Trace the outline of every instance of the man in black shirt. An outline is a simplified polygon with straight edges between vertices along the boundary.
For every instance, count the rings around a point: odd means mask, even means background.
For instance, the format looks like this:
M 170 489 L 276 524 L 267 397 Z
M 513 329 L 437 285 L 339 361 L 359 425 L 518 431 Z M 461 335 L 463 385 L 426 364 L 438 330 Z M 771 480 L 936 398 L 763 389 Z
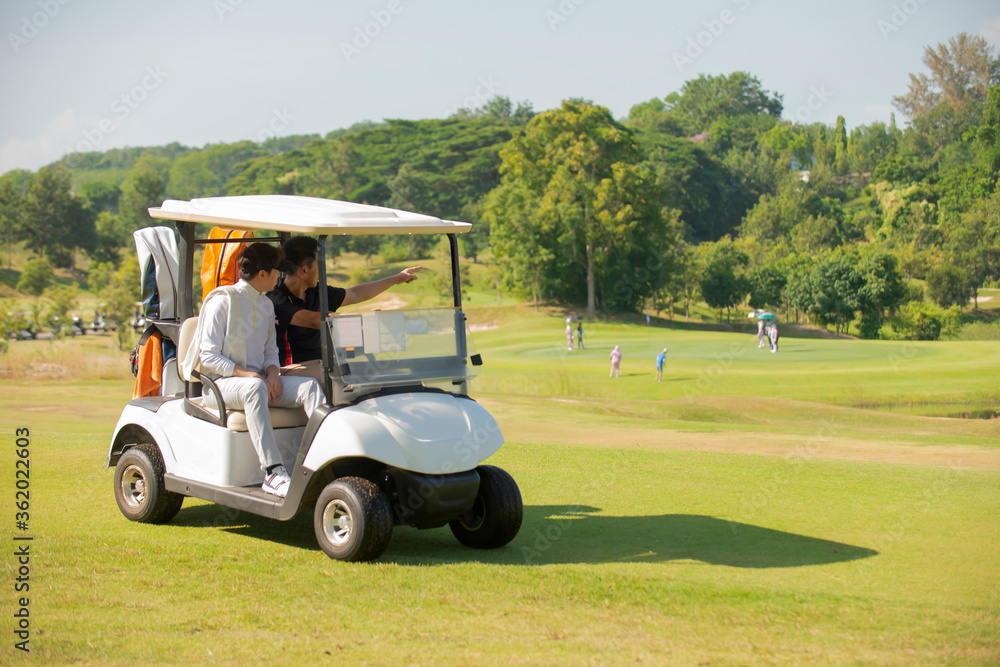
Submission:
M 316 366 L 315 373 L 304 373 L 316 377 L 321 372 L 315 361 L 321 359 L 319 299 L 317 250 L 318 241 L 310 237 L 292 237 L 283 246 L 286 262 L 282 267 L 285 272 L 285 279 L 275 289 L 267 294 L 274 305 L 277 333 L 276 338 L 281 366 L 308 364 L 306 366 Z M 334 312 L 340 308 L 372 299 L 395 285 L 412 282 L 417 278 L 416 272 L 423 267 L 415 266 L 383 279 L 357 285 L 348 289 L 326 285 L 329 311 Z

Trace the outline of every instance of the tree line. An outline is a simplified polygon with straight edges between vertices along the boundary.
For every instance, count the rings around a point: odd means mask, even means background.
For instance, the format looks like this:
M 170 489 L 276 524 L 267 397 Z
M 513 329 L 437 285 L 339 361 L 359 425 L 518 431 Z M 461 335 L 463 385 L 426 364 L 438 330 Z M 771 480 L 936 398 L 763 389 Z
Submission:
M 235 194 L 288 193 L 348 200 L 414 210 L 475 223 L 462 245 L 469 256 L 487 255 L 500 284 L 528 299 L 581 304 L 592 314 L 684 307 L 699 299 L 723 313 L 744 302 L 842 328 L 852 323 L 863 336 L 878 337 L 890 315 L 897 335 L 932 338 L 949 319 L 939 308 L 960 308 L 1000 277 L 1000 194 L 1000 60 L 983 38 L 962 34 L 924 51 L 924 72 L 911 74 L 907 93 L 891 100 L 906 124 L 876 122 L 850 129 L 842 116 L 833 126 L 782 120 L 783 99 L 747 71 L 692 79 L 675 92 L 633 106 L 626 118 L 615 119 L 609 110 L 589 100 L 573 99 L 542 113 L 502 97 L 438 120 L 365 122 L 324 136 L 307 135 L 188 148 L 178 144 L 70 155 L 36 173 L 17 170 L 0 176 L 0 231 L 7 248 L 19 241 L 55 266 L 72 266 L 78 253 L 116 267 L 133 229 L 153 223 L 145 209 L 166 199 Z M 400 244 L 411 258 L 431 252 L 425 241 L 356 237 L 342 246 L 371 256 L 383 243 Z

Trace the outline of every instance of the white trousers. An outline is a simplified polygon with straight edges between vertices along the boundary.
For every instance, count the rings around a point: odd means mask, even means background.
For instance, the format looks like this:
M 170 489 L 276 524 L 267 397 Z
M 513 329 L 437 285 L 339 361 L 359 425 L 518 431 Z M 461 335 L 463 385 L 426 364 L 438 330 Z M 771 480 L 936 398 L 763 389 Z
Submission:
M 268 411 L 268 406 L 286 408 L 303 407 L 308 417 L 325 401 L 324 394 L 318 382 L 311 378 L 301 377 L 281 376 L 283 389 L 282 394 L 269 404 L 267 388 L 263 378 L 226 377 L 215 380 L 227 408 L 242 409 L 245 413 L 248 431 L 258 456 L 262 470 L 283 463 L 274 438 L 273 429 Z M 215 407 L 214 396 L 209 392 L 205 392 L 205 403 Z

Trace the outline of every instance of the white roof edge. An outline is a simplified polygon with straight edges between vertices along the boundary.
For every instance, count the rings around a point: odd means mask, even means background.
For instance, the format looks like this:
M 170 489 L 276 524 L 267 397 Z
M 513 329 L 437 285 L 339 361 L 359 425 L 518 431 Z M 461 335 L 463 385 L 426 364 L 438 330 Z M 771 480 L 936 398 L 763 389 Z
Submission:
M 251 229 L 321 235 L 371 234 L 426 234 L 463 233 L 470 230 L 471 223 L 437 219 L 437 217 L 384 207 L 311 197 L 288 195 L 244 195 L 194 199 L 189 201 L 165 200 L 161 206 L 148 208 L 150 217 L 161 219 L 203 223 L 234 229 Z

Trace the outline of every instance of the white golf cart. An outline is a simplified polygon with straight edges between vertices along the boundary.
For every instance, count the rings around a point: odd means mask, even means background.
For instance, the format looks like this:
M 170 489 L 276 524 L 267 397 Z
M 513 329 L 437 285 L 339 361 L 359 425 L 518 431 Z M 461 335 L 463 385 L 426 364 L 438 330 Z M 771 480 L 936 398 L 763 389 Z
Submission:
M 177 318 L 154 323 L 164 338 L 176 343 L 179 358 L 164 365 L 164 395 L 133 400 L 125 407 L 113 435 L 106 466 L 115 466 L 114 489 L 119 509 L 131 521 L 168 523 L 178 512 L 186 495 L 280 520 L 290 520 L 304 509 L 313 509 L 317 542 L 331 558 L 354 561 L 375 560 L 385 551 L 395 524 L 431 529 L 448 524 L 460 543 L 477 548 L 502 547 L 515 537 L 522 521 L 522 500 L 516 483 L 503 469 L 479 464 L 499 449 L 504 440 L 493 417 L 467 394 L 480 359 L 472 347 L 461 305 L 456 234 L 466 232 L 471 225 L 387 208 L 305 197 L 264 195 L 169 201 L 149 210 L 152 217 L 175 221 L 178 237 Z M 321 341 L 327 403 L 310 416 L 300 409 L 270 408 L 275 437 L 292 480 L 285 499 L 262 492 L 263 475 L 241 411 L 226 408 L 212 380 L 193 371 L 191 378 L 177 376 L 197 323 L 192 301 L 195 245 L 217 241 L 195 238 L 196 222 L 232 229 L 271 230 L 277 236 L 253 239 L 277 242 L 298 233 L 318 236 L 319 285 L 326 285 L 325 239 L 334 234 L 446 234 L 451 248 L 453 307 L 329 315 L 326 290 L 320 289 Z M 201 390 L 214 393 L 221 410 L 205 406 Z

